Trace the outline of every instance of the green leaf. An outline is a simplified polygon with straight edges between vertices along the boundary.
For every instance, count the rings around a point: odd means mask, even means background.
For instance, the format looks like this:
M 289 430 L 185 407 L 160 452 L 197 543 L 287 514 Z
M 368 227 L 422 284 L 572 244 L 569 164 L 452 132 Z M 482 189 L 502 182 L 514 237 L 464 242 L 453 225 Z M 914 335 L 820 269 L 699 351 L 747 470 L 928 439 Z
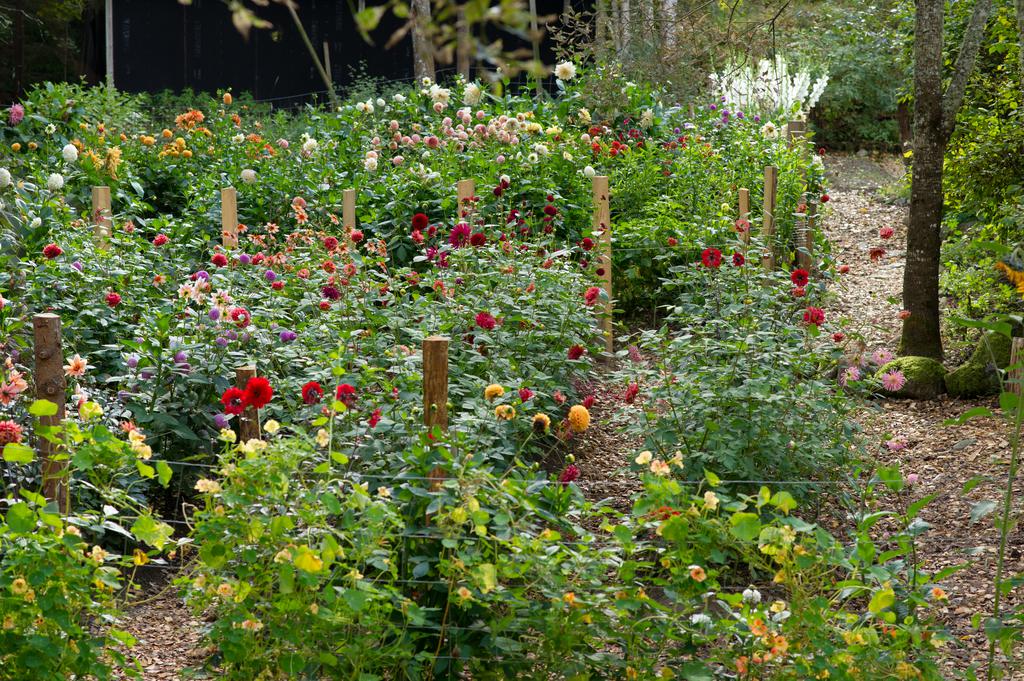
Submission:
M 228 550 L 224 545 L 218 542 L 202 544 L 199 552 L 200 558 L 206 565 L 214 569 L 218 569 L 226 563 L 228 556 Z
M 759 536 L 761 529 L 761 523 L 758 514 L 743 512 L 737 512 L 732 515 L 730 519 L 730 532 L 739 539 L 745 541 L 753 541 Z
M 137 539 L 152 546 L 158 550 L 162 549 L 174 532 L 170 525 L 156 520 L 149 515 L 143 515 L 136 520 L 131 527 L 131 531 Z
M 771 504 L 786 514 L 797 507 L 797 503 L 790 493 L 784 491 L 776 492 L 771 499 Z
M 903 481 L 902 476 L 898 467 L 893 466 L 891 467 L 881 467 L 877 470 L 876 475 L 877 479 L 890 489 L 897 492 L 903 489 Z
M 944 421 L 944 425 L 962 425 L 975 418 L 985 418 L 993 416 L 993 412 L 989 409 L 985 407 L 975 407 L 965 412 L 959 417 Z
M 721 481 L 718 475 L 706 469 L 705 468 L 704 473 L 705 478 L 710 486 L 715 487 L 719 486 Z
M 54 403 L 44 399 L 34 401 L 30 406 L 28 410 L 31 415 L 38 417 L 42 417 L 55 416 L 58 412 L 58 406 Z
M 970 522 L 975 523 L 993 512 L 997 506 L 997 502 L 992 500 L 983 500 L 973 504 L 970 513 Z
M 871 613 L 877 615 L 886 609 L 892 606 L 895 602 L 895 592 L 890 588 L 885 588 L 875 592 L 870 600 L 868 608 Z
M 497 584 L 497 573 L 495 565 L 491 563 L 483 563 L 476 567 L 474 572 L 481 589 L 482 593 L 488 593 L 496 588 Z
M 5 445 L 2 456 L 5 461 L 12 463 L 16 463 L 23 464 L 32 462 L 34 458 L 34 451 L 29 447 L 23 444 L 12 442 Z
M 284 653 L 279 659 L 279 665 L 282 671 L 291 676 L 299 676 L 305 667 L 306 663 L 305 657 L 298 653 Z
M 15 533 L 28 533 L 33 532 L 36 528 L 36 514 L 26 503 L 20 502 L 7 509 L 6 521 L 11 531 Z
M 974 476 L 965 482 L 962 488 L 962 494 L 966 494 L 968 493 L 978 486 L 978 485 L 986 480 L 986 476 Z
M 160 485 L 166 488 L 173 475 L 173 471 L 167 463 L 163 461 L 158 461 L 156 464 L 156 468 Z

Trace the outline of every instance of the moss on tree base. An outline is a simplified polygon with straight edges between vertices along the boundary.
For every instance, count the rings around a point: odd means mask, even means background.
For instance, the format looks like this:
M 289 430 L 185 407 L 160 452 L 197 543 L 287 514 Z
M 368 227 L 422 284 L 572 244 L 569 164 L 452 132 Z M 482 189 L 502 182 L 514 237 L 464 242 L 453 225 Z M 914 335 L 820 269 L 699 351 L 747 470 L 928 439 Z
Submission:
M 924 400 L 934 399 L 946 390 L 945 383 L 946 369 L 941 363 L 928 357 L 906 356 L 897 359 L 882 366 L 875 375 L 879 380 L 886 373 L 896 370 L 900 371 L 906 379 L 905 385 L 898 391 L 893 392 L 882 389 L 882 393 L 888 396 Z
M 1006 335 L 990 331 L 983 335 L 967 362 L 946 375 L 945 382 L 946 388 L 950 395 L 958 397 L 971 397 L 998 394 L 1000 385 L 998 370 L 1009 366 L 1011 341 Z

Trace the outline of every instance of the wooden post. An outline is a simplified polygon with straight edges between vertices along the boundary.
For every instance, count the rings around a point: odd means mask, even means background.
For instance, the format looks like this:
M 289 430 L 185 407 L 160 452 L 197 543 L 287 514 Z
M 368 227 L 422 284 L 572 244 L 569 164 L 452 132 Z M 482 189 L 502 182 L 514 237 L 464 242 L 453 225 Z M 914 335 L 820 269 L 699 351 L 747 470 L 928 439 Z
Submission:
M 59 315 L 45 313 L 35 315 L 33 320 L 36 398 L 57 404 L 57 413 L 52 416 L 39 417 L 40 426 L 59 426 L 66 415 L 66 386 L 61 345 L 61 321 Z M 42 471 L 44 496 L 50 501 L 56 501 L 61 513 L 67 513 L 70 507 L 66 472 L 67 460 L 57 460 L 61 449 L 60 444 L 39 436 L 37 445 Z
M 764 172 L 765 177 L 762 234 L 764 241 L 763 265 L 768 271 L 775 268 L 775 258 L 773 241 L 775 232 L 775 218 L 778 176 L 778 169 L 774 166 L 766 166 Z
M 237 248 L 238 244 L 237 194 L 236 188 L 230 186 L 221 189 L 222 219 L 222 244 L 225 249 L 230 249 Z
M 816 205 L 814 202 L 807 204 L 805 217 L 803 221 L 803 228 L 797 236 L 797 258 L 799 267 L 809 272 L 812 272 L 814 262 L 813 258 L 814 238 L 814 231 L 816 219 Z
M 598 268 L 607 298 L 604 313 L 600 321 L 600 325 L 604 338 L 606 352 L 610 355 L 614 352 L 612 282 L 612 250 L 610 216 L 609 178 L 605 176 L 594 176 L 592 180 L 593 206 L 593 230 L 599 234 L 601 255 L 599 259 Z
M 749 190 L 746 188 L 739 188 L 739 219 L 747 221 L 748 225 L 747 230 L 741 236 L 744 244 L 749 244 L 750 238 L 750 229 L 749 225 L 750 215 L 750 201 Z
M 110 187 L 105 186 L 93 186 L 91 195 L 92 207 L 92 218 L 95 244 L 100 250 L 106 250 L 109 245 L 109 239 L 112 234 L 113 224 L 112 219 Z
M 356 204 L 357 192 L 353 189 L 348 189 L 343 192 L 342 222 L 344 231 L 348 236 L 356 227 Z
M 458 74 L 461 74 L 468 84 L 470 77 L 472 43 L 470 37 L 469 26 L 466 17 L 466 10 L 464 4 L 460 4 L 456 10 L 456 61 Z
M 429 336 L 423 340 L 422 347 L 423 375 L 424 423 L 429 429 L 436 426 L 443 430 L 447 430 L 448 422 L 447 404 L 448 398 L 448 354 L 449 338 L 441 336 Z
M 239 442 L 246 442 L 252 439 L 261 439 L 261 429 L 258 410 L 250 406 L 245 409 L 239 416 Z M 256 376 L 256 367 L 252 365 L 238 366 L 235 370 L 237 387 L 241 389 L 245 388 L 248 380 Z
M 1020 366 L 1024 359 L 1024 338 L 1016 337 L 1011 339 L 1011 349 L 1009 369 L 1007 377 L 1008 389 L 1011 392 L 1020 397 L 1022 393 L 1022 381 L 1024 381 L 1024 367 Z
M 791 121 L 787 124 L 788 134 L 788 146 L 791 148 L 799 144 L 803 144 L 806 138 L 806 121 L 802 120 Z
M 470 200 L 475 194 L 475 181 L 471 179 L 458 180 L 457 187 L 457 222 L 462 221 L 468 222 L 468 212 L 472 207 Z

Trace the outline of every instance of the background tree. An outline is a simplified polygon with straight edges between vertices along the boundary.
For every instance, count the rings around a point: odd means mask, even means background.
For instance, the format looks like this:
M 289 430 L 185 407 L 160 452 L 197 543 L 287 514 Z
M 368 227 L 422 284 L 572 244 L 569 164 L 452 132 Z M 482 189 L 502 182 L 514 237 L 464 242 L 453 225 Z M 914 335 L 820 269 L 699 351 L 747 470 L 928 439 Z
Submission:
M 943 354 L 939 307 L 939 277 L 941 246 L 941 225 L 944 201 L 943 186 L 943 166 L 946 147 L 955 128 L 957 114 L 962 104 L 968 81 L 981 45 L 992 6 L 992 0 L 977 0 L 965 31 L 948 86 L 943 91 L 943 55 L 945 4 L 942 0 L 918 0 L 915 13 L 914 44 L 914 127 L 912 179 L 906 262 L 903 287 L 903 307 L 912 313 L 904 322 L 900 346 L 900 354 L 941 358 Z

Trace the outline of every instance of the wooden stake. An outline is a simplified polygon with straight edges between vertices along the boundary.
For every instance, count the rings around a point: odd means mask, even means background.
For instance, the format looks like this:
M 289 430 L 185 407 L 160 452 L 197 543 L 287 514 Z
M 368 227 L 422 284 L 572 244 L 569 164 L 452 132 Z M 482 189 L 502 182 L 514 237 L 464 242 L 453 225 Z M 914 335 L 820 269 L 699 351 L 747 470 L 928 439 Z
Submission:
M 93 186 L 91 195 L 92 205 L 92 219 L 96 246 L 101 250 L 106 250 L 109 246 L 109 239 L 112 234 L 112 217 L 110 188 L 106 186 Z
M 806 213 L 803 223 L 803 229 L 798 234 L 797 248 L 798 246 L 797 254 L 798 266 L 811 273 L 813 269 L 814 232 L 816 217 L 816 204 L 811 203 L 806 205 Z
M 746 220 L 748 224 L 747 229 L 742 235 L 743 244 L 749 244 L 750 238 L 750 229 L 749 225 L 750 215 L 750 201 L 749 190 L 746 188 L 739 188 L 739 219 Z
M 239 442 L 246 442 L 252 439 L 261 439 L 261 428 L 258 410 L 252 407 L 247 407 L 239 416 Z M 244 389 L 249 380 L 256 376 L 256 367 L 252 365 L 239 366 L 235 368 L 236 380 L 237 388 Z
M 61 344 L 61 321 L 59 315 L 44 313 L 35 315 L 33 320 L 36 398 L 57 404 L 57 413 L 52 416 L 39 417 L 40 426 L 59 426 L 66 415 L 66 385 Z M 67 460 L 61 460 L 61 444 L 40 436 L 37 445 L 42 471 L 44 496 L 50 501 L 57 501 L 60 513 L 68 513 L 70 507 L 66 472 Z
M 605 176 L 594 176 L 592 180 L 593 204 L 593 230 L 599 233 L 601 252 L 598 265 L 607 299 L 605 303 L 604 313 L 600 321 L 600 325 L 604 339 L 606 352 L 610 355 L 614 352 L 612 282 L 612 250 L 610 216 L 609 178 Z
M 343 213 L 342 220 L 344 231 L 348 236 L 356 227 L 356 204 L 357 192 L 353 189 L 348 189 L 343 192 Z
M 458 180 L 457 187 L 457 221 L 469 221 L 463 214 L 472 209 L 472 205 L 470 200 L 475 194 L 475 181 L 470 179 Z
M 221 189 L 222 219 L 222 244 L 225 249 L 230 249 L 237 248 L 238 244 L 237 194 L 236 188 L 229 186 Z
M 458 73 L 462 75 L 466 82 L 469 82 L 470 76 L 472 44 L 470 37 L 469 26 L 466 17 L 466 9 L 464 4 L 460 4 L 456 10 L 456 61 Z
M 770 270 L 775 268 L 775 258 L 773 241 L 775 232 L 775 220 L 778 174 L 778 169 L 774 166 L 766 166 L 764 172 L 765 179 L 762 234 L 764 241 L 763 267 Z
M 804 142 L 806 138 L 806 132 L 807 126 L 806 121 L 801 119 L 801 120 L 790 121 L 787 125 L 788 133 L 788 146 L 791 148 Z
M 448 422 L 447 404 L 448 398 L 448 356 L 449 338 L 441 336 L 431 336 L 424 339 L 422 345 L 424 414 L 424 424 L 429 428 L 436 426 L 443 430 L 447 430 Z
M 1011 349 L 1009 369 L 1007 377 L 1007 382 L 1009 386 L 1009 391 L 1020 397 L 1022 393 L 1022 381 L 1024 381 L 1024 367 L 1020 366 L 1024 359 L 1024 338 L 1015 337 L 1011 339 Z

